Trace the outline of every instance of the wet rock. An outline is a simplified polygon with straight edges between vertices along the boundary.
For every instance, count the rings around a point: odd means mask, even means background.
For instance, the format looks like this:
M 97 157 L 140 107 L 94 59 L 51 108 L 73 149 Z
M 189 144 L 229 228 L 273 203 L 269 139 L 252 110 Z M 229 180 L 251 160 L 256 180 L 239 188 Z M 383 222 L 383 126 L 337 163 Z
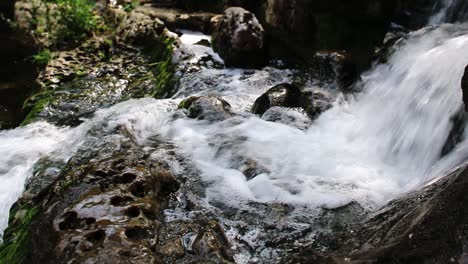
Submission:
M 465 205 L 468 201 L 466 190 L 468 186 L 468 168 L 466 163 L 435 183 L 420 190 L 409 194 L 402 198 L 392 201 L 377 212 L 356 231 L 346 244 L 352 247 L 345 247 L 348 252 L 352 251 L 350 258 L 351 262 L 362 263 L 446 263 L 455 262 L 463 258 L 463 255 L 467 253 L 468 233 L 468 211 Z
M 304 105 L 303 100 L 304 100 L 303 95 L 300 89 L 294 85 L 285 83 L 274 86 L 256 100 L 252 108 L 252 113 L 262 115 L 269 109 L 275 106 L 293 108 L 299 108 Z
M 157 18 L 144 13 L 141 9 L 137 8 L 131 12 L 123 19 L 118 28 L 117 31 L 120 41 L 131 44 L 136 45 L 140 45 L 151 46 L 151 43 L 157 41 L 165 26 L 163 22 Z
M 224 120 L 235 115 L 231 112 L 231 108 L 230 104 L 221 98 L 217 97 L 210 97 L 204 96 L 202 97 L 191 97 L 181 102 L 178 108 L 186 109 L 188 113 L 187 116 L 194 119 L 205 120 L 213 122 L 220 121 Z
M 304 113 L 295 109 L 274 106 L 270 108 L 263 114 L 261 118 L 266 121 L 275 122 L 283 124 L 292 126 L 302 130 L 306 130 L 310 125 L 312 123 L 310 118 Z
M 213 30 L 213 26 L 210 20 L 218 14 L 207 12 L 188 12 L 183 10 L 171 8 L 154 8 L 150 6 L 140 6 L 134 10 L 145 15 L 153 19 L 160 19 L 166 26 L 169 30 L 175 31 L 181 29 L 185 29 L 209 33 Z
M 311 77 L 325 83 L 336 83 L 340 90 L 345 91 L 355 83 L 359 77 L 357 66 L 349 54 L 344 51 L 328 51 L 326 52 L 322 51 L 318 52 L 312 57 L 310 65 Z
M 465 129 L 466 125 L 468 122 L 468 114 L 465 110 L 461 108 L 457 113 L 450 118 L 450 120 L 452 123 L 452 127 L 448 136 L 445 142 L 441 153 L 441 157 L 443 157 L 451 152 L 457 145 L 457 144 L 462 142 L 464 138 Z
M 239 7 L 233 7 L 227 9 L 224 13 L 222 19 L 218 24 L 212 36 L 212 44 L 215 51 L 224 59 L 226 66 L 231 67 L 256 68 L 265 65 L 267 61 L 265 37 L 265 32 L 262 26 L 255 16 L 255 15 Z
M 468 65 L 465 69 L 464 74 L 461 81 L 461 87 L 463 94 L 463 100 L 465 107 L 465 111 L 467 111 L 468 113 Z
M 262 115 L 269 109 L 273 107 L 298 108 L 302 108 L 309 117 L 313 119 L 317 117 L 321 113 L 331 107 L 331 97 L 322 92 L 316 91 L 303 91 L 294 84 L 282 83 L 284 84 L 279 84 L 273 87 L 256 100 L 252 108 L 252 113 Z M 273 116 L 279 111 L 272 110 L 272 116 Z

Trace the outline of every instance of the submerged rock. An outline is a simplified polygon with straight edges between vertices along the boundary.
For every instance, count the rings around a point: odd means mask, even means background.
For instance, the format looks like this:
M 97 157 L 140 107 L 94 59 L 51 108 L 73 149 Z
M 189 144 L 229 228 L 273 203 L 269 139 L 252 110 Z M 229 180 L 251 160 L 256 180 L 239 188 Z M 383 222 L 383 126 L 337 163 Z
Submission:
M 310 125 L 312 123 L 310 118 L 306 114 L 301 112 L 294 109 L 287 108 L 274 106 L 270 108 L 262 115 L 262 119 L 266 121 L 275 122 L 283 124 L 292 126 L 302 130 L 306 130 Z
M 188 111 L 187 116 L 194 119 L 205 120 L 213 122 L 220 121 L 224 120 L 234 115 L 231 111 L 231 105 L 227 102 L 221 98 L 217 97 L 205 96 L 200 97 L 191 97 L 185 100 L 180 103 L 179 108 L 185 109 Z
M 212 37 L 212 42 L 213 48 L 223 59 L 227 67 L 255 68 L 260 67 L 265 65 L 267 61 L 266 45 L 265 40 L 265 31 L 255 15 L 239 7 L 233 7 L 227 9 L 224 13 L 222 18 L 217 25 Z

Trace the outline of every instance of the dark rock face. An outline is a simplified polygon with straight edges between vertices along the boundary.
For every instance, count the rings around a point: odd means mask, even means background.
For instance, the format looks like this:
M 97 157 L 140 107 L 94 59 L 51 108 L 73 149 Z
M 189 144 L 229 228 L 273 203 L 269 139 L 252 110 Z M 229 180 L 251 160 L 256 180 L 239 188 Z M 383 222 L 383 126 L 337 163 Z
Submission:
M 213 48 L 224 60 L 227 67 L 256 68 L 265 65 L 267 61 L 265 37 L 265 32 L 262 26 L 257 19 L 254 14 L 238 7 L 234 7 L 227 9 L 224 13 L 222 18 L 218 23 L 213 33 L 212 40 Z
M 452 128 L 448 136 L 441 153 L 441 157 L 443 157 L 451 152 L 457 145 L 458 144 L 463 141 L 464 137 L 464 133 L 466 125 L 468 122 L 468 114 L 465 109 L 461 108 L 460 108 L 458 112 L 449 119 L 452 123 Z
M 191 11 L 205 11 L 218 12 L 222 12 L 224 9 L 226 2 L 226 0 L 213 0 L 209 1 L 205 0 L 176 0 L 176 7 Z
M 17 31 L 7 20 L 14 18 L 14 9 L 15 1 L 8 0 L 0 2 L 0 13 L 3 17 L 0 18 L 0 56 L 2 59 L 0 62 L 0 129 L 8 128 L 12 128 L 20 124 L 26 114 L 22 108 L 23 102 L 32 91 L 37 88 L 34 81 L 37 76 L 37 71 L 29 58 L 34 54 L 35 50 L 30 44 L 24 43 Z
M 468 65 L 465 69 L 465 71 L 461 81 L 461 86 L 463 94 L 463 100 L 465 107 L 465 109 L 468 113 Z
M 334 0 L 330 1 L 284 0 L 270 0 L 265 2 L 262 14 L 258 14 L 271 36 L 275 41 L 271 42 L 274 57 L 284 57 L 296 60 L 306 61 L 318 50 L 344 50 L 349 54 L 359 70 L 365 69 L 369 65 L 375 45 L 381 43 L 388 29 L 392 17 L 397 7 L 394 1 L 371 0 L 347 1 Z
M 347 244 L 352 246 L 345 251 L 356 250 L 351 255 L 351 263 L 466 263 L 468 248 L 468 210 L 466 206 L 468 199 L 466 192 L 468 185 L 468 166 L 465 164 L 436 183 L 425 188 L 407 195 L 402 198 L 392 201 L 375 214 L 354 233 L 353 238 L 349 239 Z
M 402 0 L 395 1 L 398 7 L 398 10 L 393 20 L 397 23 L 409 29 L 418 29 L 428 24 L 430 16 L 436 14 L 444 6 L 444 1 L 420 0 L 414 0 L 410 1 Z M 447 15 L 445 19 L 446 23 L 465 22 L 468 18 L 468 2 L 461 0 L 454 0 L 452 6 L 447 11 Z
M 220 121 L 224 120 L 234 115 L 231 111 L 231 105 L 227 102 L 221 98 L 217 97 L 191 97 L 182 101 L 179 107 L 187 110 L 187 116 L 194 119 L 205 120 L 213 122 Z

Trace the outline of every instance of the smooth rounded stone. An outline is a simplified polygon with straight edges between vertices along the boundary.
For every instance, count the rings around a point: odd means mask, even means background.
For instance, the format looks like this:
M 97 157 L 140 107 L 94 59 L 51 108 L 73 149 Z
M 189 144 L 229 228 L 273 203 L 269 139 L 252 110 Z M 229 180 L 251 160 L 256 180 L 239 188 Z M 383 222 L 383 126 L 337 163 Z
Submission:
M 159 19 L 146 14 L 137 8 L 128 14 L 122 21 L 117 29 L 118 39 L 123 42 L 135 45 L 148 45 L 148 43 L 157 40 L 159 36 L 163 31 L 165 27 L 164 23 Z
M 223 59 L 227 67 L 256 68 L 263 66 L 267 63 L 267 55 L 265 41 L 265 30 L 257 19 L 254 14 L 239 7 L 232 7 L 225 10 L 222 18 L 218 23 L 212 35 L 212 44 L 213 48 Z
M 303 112 L 293 109 L 281 107 L 272 107 L 263 114 L 261 118 L 266 121 L 274 122 L 283 124 L 295 127 L 302 130 L 306 130 L 312 122 L 310 118 Z
M 218 121 L 222 121 L 235 115 L 231 111 L 231 105 L 227 102 L 221 98 L 217 97 L 207 96 L 203 96 L 201 97 L 191 97 L 184 100 L 180 103 L 179 108 L 186 109 L 187 111 L 187 116 L 190 118 L 215 122 Z
M 270 89 L 256 100 L 252 108 L 252 113 L 262 115 L 270 108 L 276 106 L 292 108 L 298 108 L 304 106 L 304 102 L 303 94 L 299 88 L 294 85 L 286 83 L 282 83 L 275 86 Z

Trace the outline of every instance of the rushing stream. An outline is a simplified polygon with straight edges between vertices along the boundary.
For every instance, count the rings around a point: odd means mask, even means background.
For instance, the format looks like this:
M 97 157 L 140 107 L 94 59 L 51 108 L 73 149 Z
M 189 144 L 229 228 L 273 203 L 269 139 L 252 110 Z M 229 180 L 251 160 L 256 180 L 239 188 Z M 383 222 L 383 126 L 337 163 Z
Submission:
M 66 162 L 79 148 L 88 148 L 90 141 L 100 140 L 87 131 L 98 126 L 104 131 L 112 131 L 117 127 L 125 127 L 143 145 L 154 136 L 159 136 L 177 146 L 180 153 L 192 161 L 202 174 L 201 178 L 206 184 L 206 200 L 238 207 L 252 201 L 265 203 L 276 202 L 314 206 L 336 207 L 356 200 L 367 208 L 376 208 L 401 194 L 425 185 L 435 173 L 449 169 L 468 156 L 468 142 L 463 142 L 459 148 L 439 162 L 442 149 L 452 127 L 450 119 L 462 106 L 460 84 L 464 68 L 468 63 L 468 28 L 463 25 L 446 25 L 423 29 L 413 33 L 397 47 L 386 64 L 377 65 L 362 76 L 362 92 L 351 97 L 338 95 L 333 107 L 321 115 L 311 124 L 302 112 L 294 110 L 284 110 L 295 116 L 296 123 L 288 124 L 268 122 L 248 112 L 255 99 L 275 84 L 292 80 L 294 70 L 270 67 L 260 70 L 222 69 L 214 66 L 221 61 L 210 48 L 193 44 L 208 36 L 186 31 L 182 38 L 184 54 L 176 54 L 182 66 L 189 69 L 202 57 L 208 55 L 212 57 L 211 63 L 182 76 L 180 91 L 171 99 L 158 100 L 150 99 L 130 100 L 96 112 L 94 116 L 75 128 L 57 127 L 44 122 L 37 122 L 24 127 L 0 132 L 0 178 L 2 182 L 0 195 L 0 231 L 6 228 L 9 208 L 20 195 L 28 178 L 33 176 L 33 165 L 43 157 Z M 193 95 L 214 95 L 222 97 L 231 104 L 237 116 L 217 123 L 181 118 L 174 120 L 173 116 L 181 99 Z M 253 160 L 264 171 L 249 181 L 243 176 L 240 159 Z M 443 14 L 439 12 L 434 19 L 443 20 Z

